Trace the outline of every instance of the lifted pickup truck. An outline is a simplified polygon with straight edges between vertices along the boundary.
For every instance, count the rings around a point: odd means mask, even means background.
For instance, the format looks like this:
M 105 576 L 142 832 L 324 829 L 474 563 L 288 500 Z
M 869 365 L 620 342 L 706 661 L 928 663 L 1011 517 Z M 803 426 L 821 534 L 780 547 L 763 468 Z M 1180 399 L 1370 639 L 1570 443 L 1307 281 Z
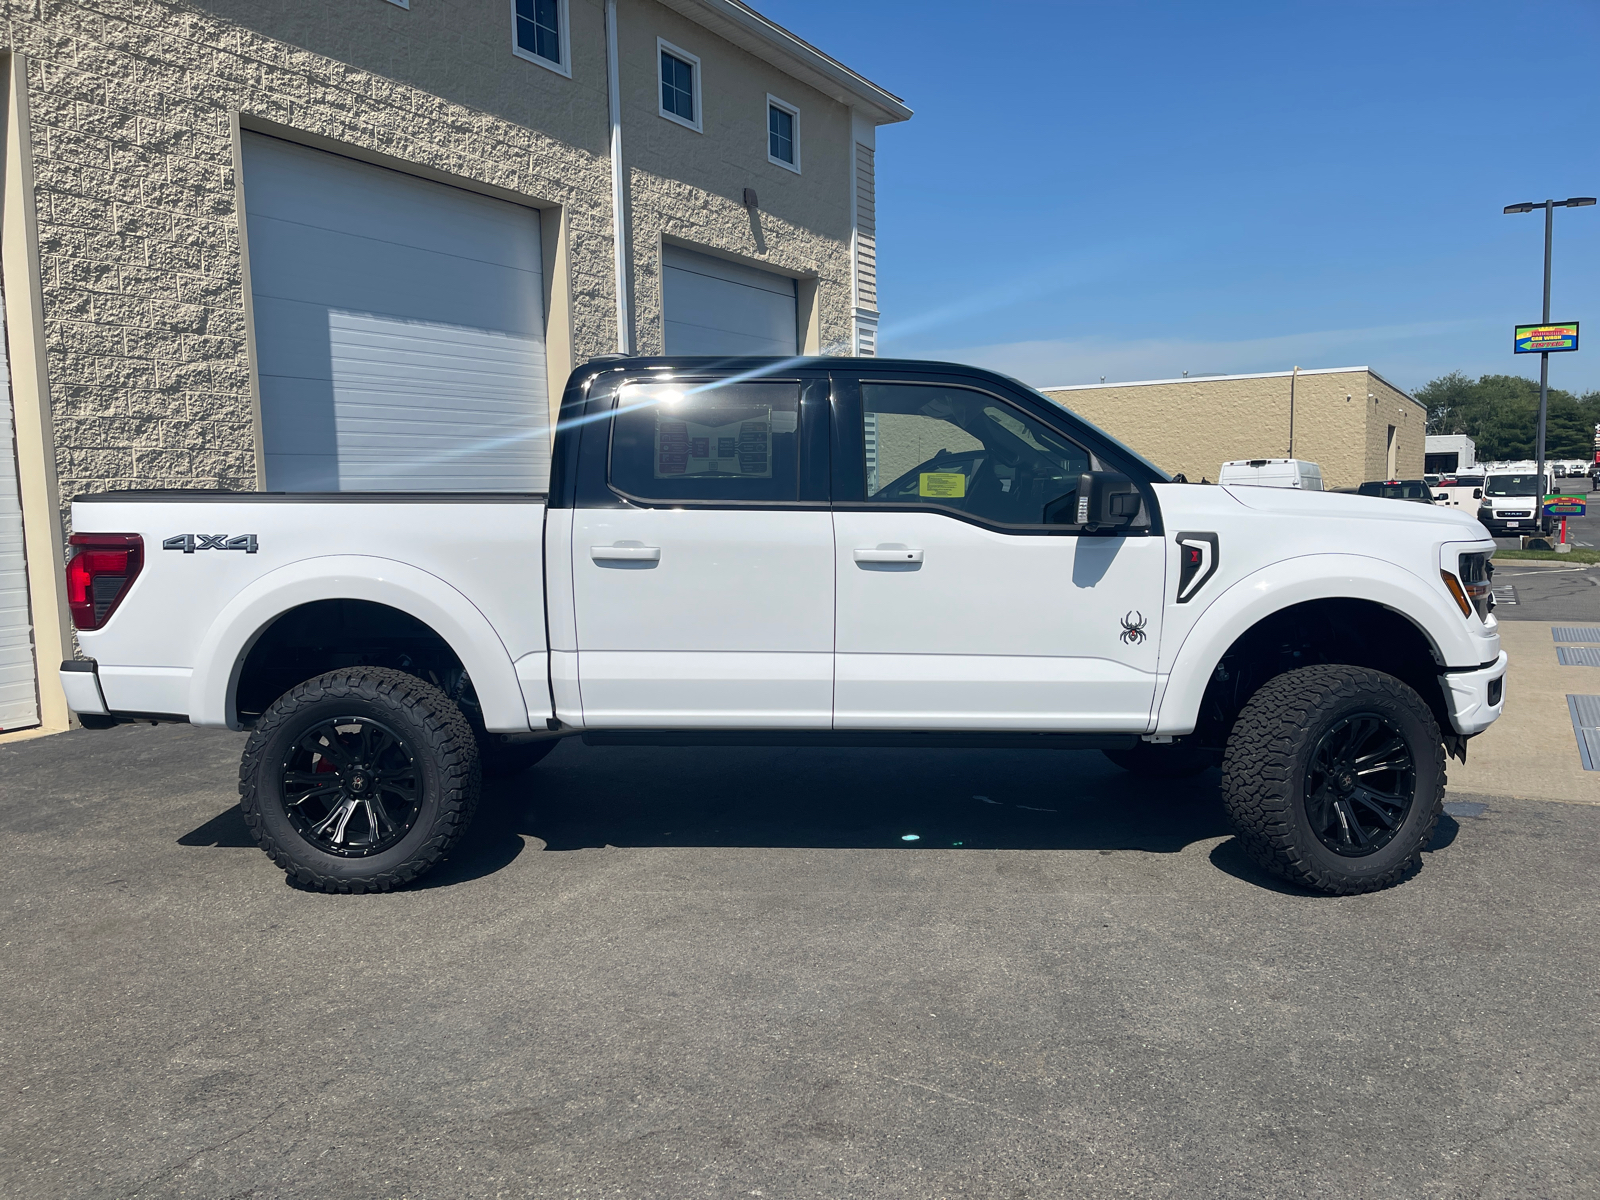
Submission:
M 122 492 L 77 497 L 67 584 L 83 658 L 62 664 L 62 683 L 84 726 L 162 719 L 251 731 L 241 768 L 242 811 L 261 847 L 305 885 L 332 891 L 385 890 L 417 878 L 450 851 L 476 807 L 481 773 L 523 769 L 568 735 L 594 743 L 987 746 L 1096 749 L 1134 773 L 1174 776 L 1221 765 L 1221 792 L 1245 848 L 1266 868 L 1311 888 L 1350 894 L 1394 884 L 1415 864 L 1441 813 L 1446 758 L 1500 715 L 1506 664 L 1490 605 L 1491 540 L 1466 513 L 1314 491 L 1176 484 L 1133 451 L 1027 387 L 994 373 L 942 363 L 853 359 L 733 360 L 644 358 L 595 361 L 572 374 L 560 405 L 549 494 Z

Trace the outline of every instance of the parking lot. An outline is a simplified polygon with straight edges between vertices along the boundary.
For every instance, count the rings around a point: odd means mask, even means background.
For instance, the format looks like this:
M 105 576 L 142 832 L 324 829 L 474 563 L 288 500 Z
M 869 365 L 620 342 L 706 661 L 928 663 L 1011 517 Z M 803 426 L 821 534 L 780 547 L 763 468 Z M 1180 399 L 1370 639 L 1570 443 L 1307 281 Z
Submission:
M 1280 886 L 1247 864 L 1224 824 L 1213 773 L 1174 785 L 1133 780 L 1093 753 L 592 748 L 569 742 L 523 778 L 491 788 L 469 840 L 424 886 L 383 897 L 298 892 L 250 842 L 233 804 L 241 735 L 174 726 L 129 726 L 0 745 L 0 827 L 8 878 L 0 1007 L 5 1118 L 0 1194 L 104 1197 L 875 1196 L 1593 1196 L 1600 1167 L 1595 995 L 1600 978 L 1600 807 L 1456 791 L 1420 872 L 1397 889 L 1357 898 L 1323 898 Z M 1571 728 L 1549 731 L 1551 754 L 1574 754 Z

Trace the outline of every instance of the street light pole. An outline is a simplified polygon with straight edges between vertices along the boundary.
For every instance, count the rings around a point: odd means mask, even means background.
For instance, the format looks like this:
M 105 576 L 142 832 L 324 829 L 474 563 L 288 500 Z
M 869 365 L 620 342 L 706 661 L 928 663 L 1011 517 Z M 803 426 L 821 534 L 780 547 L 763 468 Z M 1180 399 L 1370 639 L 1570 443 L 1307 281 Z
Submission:
M 1555 207 L 1578 207 L 1594 205 L 1597 200 L 1592 197 L 1575 197 L 1560 201 L 1548 199 L 1541 204 L 1525 202 L 1507 206 L 1502 210 L 1504 214 L 1531 212 L 1535 207 L 1543 207 L 1546 216 L 1545 227 L 1543 298 L 1542 322 L 1548 326 L 1550 319 L 1551 272 L 1553 231 L 1553 211 Z M 1536 437 L 1537 476 L 1541 490 L 1540 507 L 1542 511 L 1545 466 L 1548 396 L 1548 351 L 1541 351 L 1541 375 Z
M 1547 422 L 1549 352 L 1542 352 L 1539 402 L 1536 441 L 1536 471 L 1541 491 L 1539 504 L 1542 509 L 1544 489 Z M 1545 206 L 1544 273 L 1542 323 L 1548 324 L 1550 320 L 1551 269 L 1553 233 L 1553 202 L 1547 199 Z

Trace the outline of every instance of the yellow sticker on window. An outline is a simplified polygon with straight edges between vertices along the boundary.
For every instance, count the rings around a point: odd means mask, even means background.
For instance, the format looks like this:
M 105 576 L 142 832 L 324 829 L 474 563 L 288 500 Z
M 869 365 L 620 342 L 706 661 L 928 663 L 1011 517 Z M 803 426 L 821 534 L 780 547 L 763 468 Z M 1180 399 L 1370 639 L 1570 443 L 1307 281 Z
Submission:
M 965 494 L 966 476 L 958 472 L 928 472 L 919 474 L 919 495 L 926 497 L 947 498 L 963 498 Z

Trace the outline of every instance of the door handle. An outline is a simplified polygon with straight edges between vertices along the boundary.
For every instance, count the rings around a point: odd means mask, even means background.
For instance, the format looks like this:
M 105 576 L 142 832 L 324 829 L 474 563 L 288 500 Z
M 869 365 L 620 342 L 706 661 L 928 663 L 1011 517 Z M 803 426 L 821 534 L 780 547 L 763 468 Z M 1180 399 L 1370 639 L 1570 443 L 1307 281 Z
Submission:
M 592 546 L 590 552 L 593 561 L 659 562 L 660 558 L 660 548 L 638 545 L 611 545 L 609 546 Z
M 911 549 L 903 548 L 858 548 L 853 551 L 854 562 L 863 563 L 914 563 L 919 564 L 924 561 L 924 552 L 920 549 Z

